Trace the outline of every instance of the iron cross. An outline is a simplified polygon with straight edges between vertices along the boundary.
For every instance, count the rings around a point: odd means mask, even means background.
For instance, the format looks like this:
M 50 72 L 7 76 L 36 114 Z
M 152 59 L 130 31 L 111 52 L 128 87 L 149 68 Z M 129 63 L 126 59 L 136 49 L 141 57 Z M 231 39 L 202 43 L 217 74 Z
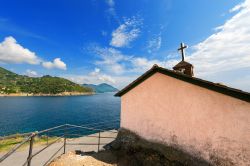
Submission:
M 180 48 L 178 48 L 178 51 L 181 51 L 182 59 L 182 61 L 184 61 L 185 55 L 185 51 L 183 50 L 187 48 L 186 44 L 185 46 L 184 43 L 181 43 L 180 46 Z

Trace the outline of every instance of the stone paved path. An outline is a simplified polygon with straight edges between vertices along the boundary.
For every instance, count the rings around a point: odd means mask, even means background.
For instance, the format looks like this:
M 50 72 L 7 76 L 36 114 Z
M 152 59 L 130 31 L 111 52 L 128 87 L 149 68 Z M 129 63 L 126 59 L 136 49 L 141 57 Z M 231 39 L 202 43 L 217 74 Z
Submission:
M 44 165 L 49 158 L 62 146 L 63 146 L 63 140 L 52 145 L 36 156 L 32 159 L 31 165 L 33 166 L 37 166 Z M 20 166 L 26 161 L 28 154 L 28 147 L 20 151 L 17 151 L 10 156 L 0 164 L 0 166 Z M 97 151 L 98 146 L 96 145 L 67 145 L 66 148 L 66 152 L 72 151 L 79 150 L 86 152 L 91 151 Z M 81 138 L 67 139 L 68 144 L 69 143 L 98 143 L 98 138 L 88 137 L 79 137 Z M 102 132 L 100 137 L 116 137 L 117 133 L 107 132 Z M 109 143 L 115 139 L 113 138 L 102 138 L 100 141 L 101 144 L 105 144 Z M 46 146 L 38 146 L 40 147 L 35 147 L 33 150 L 33 154 L 41 149 Z M 63 153 L 63 147 L 58 153 L 57 155 L 52 158 L 55 158 L 59 156 Z M 98 136 L 98 134 L 93 134 L 90 136 Z M 0 153 L 0 157 L 4 155 L 4 153 Z M 99 147 L 102 149 L 103 145 Z

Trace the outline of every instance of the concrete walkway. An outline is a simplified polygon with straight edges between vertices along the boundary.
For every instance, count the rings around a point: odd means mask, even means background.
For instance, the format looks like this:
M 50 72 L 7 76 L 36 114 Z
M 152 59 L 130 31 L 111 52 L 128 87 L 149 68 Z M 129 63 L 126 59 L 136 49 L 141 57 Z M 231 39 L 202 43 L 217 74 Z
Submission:
M 59 141 L 49 147 L 33 158 L 32 157 L 31 165 L 34 166 L 41 166 L 45 164 L 51 157 L 56 152 L 63 146 L 63 141 Z M 0 162 L 0 166 L 21 166 L 26 161 L 28 154 L 28 147 L 20 151 L 15 152 L 1 163 Z M 66 152 L 72 151 L 79 150 L 86 152 L 91 151 L 97 151 L 98 147 L 97 145 L 67 145 L 66 148 Z M 68 139 L 67 138 L 67 143 L 88 143 L 97 144 L 98 142 L 98 138 L 90 137 L 78 137 L 80 138 Z M 116 137 L 117 133 L 110 132 L 106 131 L 108 132 L 103 132 L 101 133 L 101 137 Z M 107 144 L 114 140 L 114 138 L 101 138 L 100 141 L 101 144 Z M 33 154 L 40 150 L 41 149 L 46 146 L 40 146 L 38 147 L 34 147 L 33 152 Z M 57 155 L 53 157 L 50 161 L 59 156 L 63 153 L 63 147 L 58 153 Z M 93 134 L 89 136 L 98 136 L 98 134 Z M 4 155 L 4 153 L 0 153 L 0 157 Z M 104 146 L 102 145 L 99 147 L 101 148 Z

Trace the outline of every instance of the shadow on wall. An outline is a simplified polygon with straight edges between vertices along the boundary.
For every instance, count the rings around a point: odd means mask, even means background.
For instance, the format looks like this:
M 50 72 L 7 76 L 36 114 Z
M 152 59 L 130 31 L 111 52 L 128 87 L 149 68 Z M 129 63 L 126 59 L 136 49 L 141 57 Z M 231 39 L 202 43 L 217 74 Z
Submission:
M 181 150 L 176 147 L 168 146 L 158 143 L 149 142 L 134 133 L 129 131 L 125 129 L 120 129 L 116 140 L 105 146 L 104 148 L 115 156 L 118 166 L 170 166 L 168 165 L 175 166 L 188 166 L 186 165 L 195 166 L 206 166 L 213 165 L 199 157 L 191 155 Z M 101 160 L 107 162 L 104 158 L 99 158 L 96 156 L 98 160 Z
M 172 146 L 168 146 L 158 143 L 150 142 L 140 137 L 134 133 L 128 130 L 124 129 L 120 129 L 116 140 L 107 145 L 104 146 L 104 150 L 97 153 L 93 152 L 85 153 L 87 152 L 76 152 L 76 154 L 81 155 L 85 155 L 90 156 L 96 159 L 105 163 L 113 165 L 122 166 L 210 166 L 214 165 L 219 166 L 229 166 L 234 164 L 228 160 L 224 160 L 219 158 L 215 156 L 211 156 L 211 163 L 198 156 L 199 155 L 195 156 L 181 150 L 177 147 Z

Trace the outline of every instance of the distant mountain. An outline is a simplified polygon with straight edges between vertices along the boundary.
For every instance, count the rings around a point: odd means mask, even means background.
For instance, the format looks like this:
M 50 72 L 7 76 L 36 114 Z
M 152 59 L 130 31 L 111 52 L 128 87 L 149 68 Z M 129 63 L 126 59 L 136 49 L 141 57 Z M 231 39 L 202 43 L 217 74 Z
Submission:
M 93 92 L 93 90 L 92 89 L 72 82 L 66 79 L 58 77 L 53 77 L 48 75 L 41 77 L 30 77 L 22 75 L 17 74 L 0 67 L 0 94 L 20 93 L 39 94 L 56 94 L 70 92 L 77 92 L 82 93 L 89 92 Z
M 91 88 L 97 93 L 113 92 L 119 91 L 118 90 L 118 89 L 108 84 L 104 83 L 103 83 L 98 85 L 90 84 L 83 84 L 83 86 Z

